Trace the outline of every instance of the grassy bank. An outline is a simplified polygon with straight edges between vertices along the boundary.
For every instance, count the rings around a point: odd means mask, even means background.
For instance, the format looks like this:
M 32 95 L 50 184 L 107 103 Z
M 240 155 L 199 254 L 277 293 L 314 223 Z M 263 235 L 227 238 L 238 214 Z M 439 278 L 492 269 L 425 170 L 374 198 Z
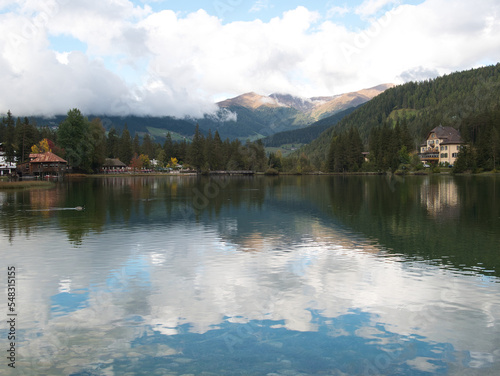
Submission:
M 49 188 L 54 186 L 54 183 L 47 181 L 22 181 L 12 182 L 0 181 L 0 190 L 13 189 L 17 189 L 40 188 Z

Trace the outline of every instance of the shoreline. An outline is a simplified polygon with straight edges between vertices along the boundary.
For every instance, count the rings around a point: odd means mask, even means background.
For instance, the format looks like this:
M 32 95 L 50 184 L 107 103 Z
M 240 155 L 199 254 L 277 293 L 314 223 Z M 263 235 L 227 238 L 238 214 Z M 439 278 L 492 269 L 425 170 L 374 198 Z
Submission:
M 240 173 L 234 171 L 225 173 L 219 172 L 206 174 L 193 172 L 187 173 L 165 173 L 161 172 L 143 173 L 97 174 L 68 174 L 63 178 L 70 180 L 92 178 L 102 179 L 103 178 L 121 178 L 148 177 L 193 177 L 202 176 L 206 177 L 213 176 L 266 176 L 270 177 L 289 176 L 385 176 L 397 176 L 401 177 L 410 176 L 490 176 L 500 175 L 500 171 L 490 171 L 474 173 L 473 172 L 457 173 L 450 171 L 435 172 L 429 171 L 415 171 L 403 173 L 399 172 L 392 173 L 388 172 L 323 172 L 319 171 L 313 172 L 296 173 L 290 172 L 281 172 L 278 174 L 267 174 L 264 172 L 255 172 L 250 175 L 247 171 Z M 31 188 L 51 187 L 56 184 L 52 181 L 41 180 L 9 181 L 4 179 L 0 179 L 0 189 Z
M 49 181 L 37 181 L 29 180 L 27 181 L 17 181 L 13 182 L 7 181 L 0 181 L 0 190 L 20 189 L 35 188 L 50 188 L 56 185 L 53 182 Z
M 178 174 L 155 172 L 157 173 L 142 173 L 130 174 L 126 173 L 122 174 L 80 174 L 77 176 L 66 176 L 69 178 L 88 178 L 125 177 L 172 176 L 172 177 L 187 176 L 267 176 L 271 177 L 282 176 L 376 176 L 389 175 L 402 176 L 437 176 L 442 175 L 467 176 L 496 175 L 500 175 L 500 171 L 490 171 L 474 173 L 473 172 L 457 173 L 450 171 L 433 172 L 431 171 L 416 171 L 403 173 L 397 172 L 393 173 L 389 172 L 327 172 L 316 171 L 318 172 L 292 173 L 294 172 L 281 172 L 275 175 L 270 175 L 263 172 L 254 172 L 253 174 L 232 172 L 222 173 L 211 173 L 207 174 L 192 172 L 194 173 L 184 173 Z

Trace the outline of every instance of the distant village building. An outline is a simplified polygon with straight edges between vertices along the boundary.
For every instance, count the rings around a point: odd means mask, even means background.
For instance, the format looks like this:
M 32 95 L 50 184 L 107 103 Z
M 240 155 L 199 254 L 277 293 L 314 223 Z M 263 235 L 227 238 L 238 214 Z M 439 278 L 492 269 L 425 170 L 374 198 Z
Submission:
M 30 161 L 17 166 L 17 174 L 22 177 L 28 175 L 43 177 L 48 176 L 60 176 L 67 172 L 68 166 L 68 162 L 60 157 L 51 152 L 47 152 L 38 154 L 34 153 L 29 155 Z
M 463 146 L 464 143 L 461 138 L 459 131 L 451 127 L 446 127 L 440 126 L 431 130 L 428 135 L 425 143 L 420 146 L 420 151 L 419 156 L 423 162 L 441 164 L 447 163 L 450 165 L 454 165 L 459 152 Z
M 115 173 L 126 172 L 127 170 L 127 165 L 116 158 L 106 158 L 101 170 L 104 173 Z
M 3 176 L 12 174 L 16 169 L 16 163 L 14 162 L 9 162 L 8 163 L 4 145 L 0 142 L 0 176 Z

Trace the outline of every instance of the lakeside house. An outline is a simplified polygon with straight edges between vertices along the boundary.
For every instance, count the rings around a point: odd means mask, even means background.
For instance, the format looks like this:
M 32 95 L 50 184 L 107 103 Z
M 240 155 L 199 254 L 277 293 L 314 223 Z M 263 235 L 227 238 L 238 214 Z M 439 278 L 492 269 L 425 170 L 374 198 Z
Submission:
M 0 143 L 0 176 L 11 175 L 16 169 L 16 163 L 7 161 L 7 158 L 4 144 Z
M 34 153 L 29 155 L 30 161 L 17 166 L 17 174 L 22 177 L 27 175 L 43 177 L 48 176 L 61 176 L 68 170 L 68 162 L 60 157 L 51 152 L 46 152 L 38 154 Z
M 121 161 L 117 158 L 106 158 L 104 163 L 101 169 L 101 172 L 106 173 L 122 173 L 127 172 L 128 169 L 126 164 Z
M 438 126 L 430 131 L 426 139 L 425 143 L 420 146 L 420 151 L 419 155 L 421 160 L 428 163 L 433 163 L 454 165 L 459 152 L 463 146 L 464 143 L 460 135 L 459 131 L 452 127 L 448 127 Z

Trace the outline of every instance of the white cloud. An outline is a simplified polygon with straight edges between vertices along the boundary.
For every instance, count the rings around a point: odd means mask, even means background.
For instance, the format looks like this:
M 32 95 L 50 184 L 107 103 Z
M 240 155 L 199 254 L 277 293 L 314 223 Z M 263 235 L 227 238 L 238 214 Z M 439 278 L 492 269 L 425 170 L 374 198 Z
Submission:
M 330 18 L 339 15 L 339 16 L 343 16 L 351 11 L 350 10 L 347 6 L 339 7 L 341 6 L 333 6 L 328 10 L 327 14 L 327 18 Z
M 69 108 L 76 107 L 87 113 L 120 114 L 132 113 L 153 115 L 196 116 L 215 111 L 214 101 L 223 93 L 233 96 L 252 91 L 264 94 L 279 92 L 303 96 L 331 95 L 413 77 L 424 78 L 425 74 L 445 73 L 473 67 L 484 61 L 500 62 L 500 24 L 497 16 L 500 6 L 496 0 L 486 0 L 473 4 L 467 1 L 428 0 L 417 6 L 403 5 L 375 19 L 373 15 L 395 2 L 385 0 L 367 1 L 356 10 L 359 15 L 372 17 L 370 27 L 356 31 L 335 23 L 304 7 L 298 7 L 268 21 L 236 22 L 225 24 L 218 18 L 202 10 L 183 16 L 169 10 L 153 12 L 149 6 L 138 7 L 126 0 L 72 1 L 54 0 L 41 9 L 38 1 L 25 1 L 0 16 L 0 80 L 0 111 L 10 110 L 18 115 L 66 113 Z M 67 51 L 55 52 L 50 45 L 49 36 L 69 35 L 87 44 L 86 52 Z M 3 2 L 4 7 L 11 9 L 9 4 Z M 343 13 L 342 8 L 333 10 Z
M 269 7 L 269 0 L 257 0 L 253 5 L 249 11 L 250 13 L 259 12 L 262 10 L 270 8 Z
M 57 61 L 61 63 L 62 64 L 67 65 L 69 62 L 69 56 L 70 52 L 63 52 L 61 53 L 57 52 L 55 53 Z
M 360 15 L 363 17 L 367 17 L 376 15 L 380 11 L 389 5 L 395 4 L 400 2 L 397 0 L 366 0 L 356 9 L 355 13 Z

